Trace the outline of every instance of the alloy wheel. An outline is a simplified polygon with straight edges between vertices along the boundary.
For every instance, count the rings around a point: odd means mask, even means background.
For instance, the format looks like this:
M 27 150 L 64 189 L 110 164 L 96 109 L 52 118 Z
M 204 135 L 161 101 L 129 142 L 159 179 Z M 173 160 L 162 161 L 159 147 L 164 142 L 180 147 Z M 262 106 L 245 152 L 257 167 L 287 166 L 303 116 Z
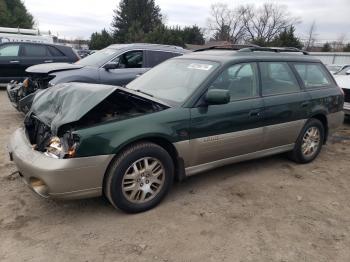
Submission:
M 146 157 L 139 159 L 129 166 L 123 177 L 122 186 L 123 195 L 131 202 L 139 204 L 145 203 L 149 201 L 155 197 L 161 190 L 164 184 L 165 178 L 165 170 L 162 164 L 158 159 L 149 157 Z
M 317 127 L 313 126 L 312 126 L 305 132 L 302 143 L 302 154 L 306 157 L 310 157 L 314 155 L 317 151 L 320 145 L 320 140 L 321 136 L 320 131 Z

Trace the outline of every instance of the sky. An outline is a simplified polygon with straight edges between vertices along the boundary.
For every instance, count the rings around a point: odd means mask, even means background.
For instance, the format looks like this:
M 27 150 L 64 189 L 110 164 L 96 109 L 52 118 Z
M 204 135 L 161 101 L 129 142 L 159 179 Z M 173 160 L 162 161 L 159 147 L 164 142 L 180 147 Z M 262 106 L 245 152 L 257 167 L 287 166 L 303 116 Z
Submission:
M 113 11 L 117 6 L 120 0 L 24 0 L 26 7 L 34 16 L 39 29 L 43 31 L 48 30 L 62 38 L 72 39 L 77 38 L 81 38 L 88 39 L 93 32 L 102 30 L 103 28 L 110 29 L 110 25 L 113 17 Z M 327 41 L 336 40 L 343 36 L 350 42 L 350 0 L 275 0 L 274 2 L 285 6 L 293 16 L 298 17 L 300 23 L 297 24 L 297 33 L 300 38 L 307 38 L 307 33 L 314 20 L 316 27 L 316 39 L 323 42 Z M 161 7 L 162 14 L 166 16 L 166 24 L 171 25 L 178 25 L 182 26 L 195 24 L 201 27 L 206 28 L 211 4 L 218 2 L 226 3 L 232 7 L 243 4 L 250 4 L 261 5 L 267 0 L 220 0 L 216 1 L 204 0 L 156 0 L 156 3 Z

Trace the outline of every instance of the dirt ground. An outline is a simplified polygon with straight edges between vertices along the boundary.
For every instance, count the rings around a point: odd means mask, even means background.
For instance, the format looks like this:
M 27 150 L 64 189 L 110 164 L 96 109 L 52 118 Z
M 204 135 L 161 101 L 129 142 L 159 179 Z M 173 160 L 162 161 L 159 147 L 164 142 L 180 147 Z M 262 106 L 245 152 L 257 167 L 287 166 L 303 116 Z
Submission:
M 157 208 L 145 213 L 134 215 L 128 215 L 114 209 L 101 198 L 66 202 L 59 202 L 42 199 L 32 193 L 21 181 L 17 175 L 9 175 L 17 169 L 8 159 L 6 147 L 9 136 L 22 122 L 23 116 L 14 110 L 7 99 L 5 91 L 0 92 L 0 261 L 58 261 L 249 261 L 276 261 L 281 262 L 300 261 L 350 261 L 350 120 L 346 121 L 344 125 L 330 140 L 317 160 L 307 165 L 298 165 L 288 160 L 283 156 L 276 156 L 229 166 L 195 176 L 180 184 L 175 184 L 169 195 Z

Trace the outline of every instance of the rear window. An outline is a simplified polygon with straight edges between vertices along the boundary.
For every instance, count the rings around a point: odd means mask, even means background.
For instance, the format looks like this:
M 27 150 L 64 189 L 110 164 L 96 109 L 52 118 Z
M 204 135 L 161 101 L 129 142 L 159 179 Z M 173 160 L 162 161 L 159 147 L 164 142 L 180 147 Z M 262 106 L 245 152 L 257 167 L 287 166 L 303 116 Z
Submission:
M 327 74 L 324 69 L 320 64 L 316 63 L 296 63 L 298 64 L 294 64 L 294 66 L 299 75 L 303 82 L 306 88 L 315 88 L 326 87 L 330 85 L 330 82 L 328 78 Z

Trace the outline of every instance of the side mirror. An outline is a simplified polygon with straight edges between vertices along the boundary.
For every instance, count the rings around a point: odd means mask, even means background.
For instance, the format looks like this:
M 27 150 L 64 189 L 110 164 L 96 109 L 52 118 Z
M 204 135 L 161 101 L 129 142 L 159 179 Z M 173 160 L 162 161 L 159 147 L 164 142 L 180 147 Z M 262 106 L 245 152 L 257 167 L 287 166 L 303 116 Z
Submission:
M 120 68 L 119 67 L 119 63 L 117 62 L 109 62 L 105 64 L 103 68 L 107 71 L 114 69 Z
M 229 103 L 230 99 L 230 93 L 228 90 L 216 89 L 211 89 L 206 93 L 205 100 L 209 105 L 214 105 L 225 104 Z
M 346 72 L 346 75 L 350 75 L 350 70 L 349 68 Z

